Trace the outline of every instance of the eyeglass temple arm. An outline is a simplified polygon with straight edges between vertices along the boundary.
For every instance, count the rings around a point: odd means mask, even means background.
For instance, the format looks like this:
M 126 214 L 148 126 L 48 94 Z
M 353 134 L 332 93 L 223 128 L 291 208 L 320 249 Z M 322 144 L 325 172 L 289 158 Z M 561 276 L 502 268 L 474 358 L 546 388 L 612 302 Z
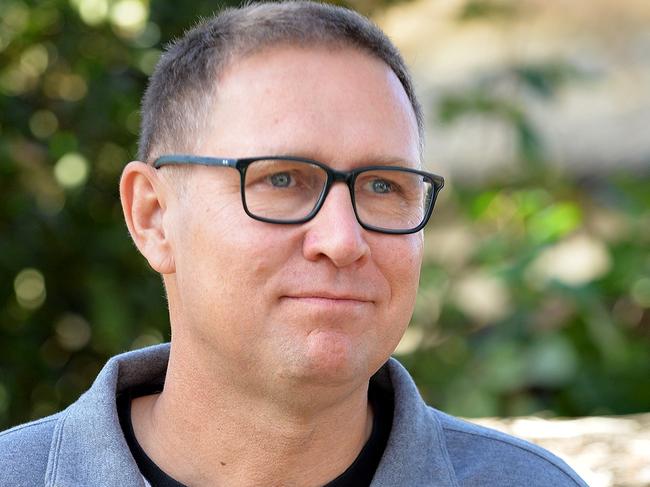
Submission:
M 172 165 L 195 164 L 209 166 L 219 166 L 236 168 L 238 159 L 228 158 L 223 158 L 187 155 L 165 155 L 156 159 L 153 164 L 154 169 L 166 165 Z

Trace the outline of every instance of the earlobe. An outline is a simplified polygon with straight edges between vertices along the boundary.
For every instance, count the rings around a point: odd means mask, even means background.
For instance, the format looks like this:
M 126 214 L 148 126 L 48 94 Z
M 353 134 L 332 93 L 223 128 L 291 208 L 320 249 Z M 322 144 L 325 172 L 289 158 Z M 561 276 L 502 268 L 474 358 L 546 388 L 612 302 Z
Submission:
M 152 268 L 162 274 L 169 274 L 175 272 L 175 266 L 169 231 L 165 226 L 166 198 L 168 194 L 167 189 L 159 177 L 154 168 L 142 162 L 132 161 L 124 168 L 120 182 L 120 196 L 124 215 L 127 226 L 133 240 L 139 251 L 147 260 Z

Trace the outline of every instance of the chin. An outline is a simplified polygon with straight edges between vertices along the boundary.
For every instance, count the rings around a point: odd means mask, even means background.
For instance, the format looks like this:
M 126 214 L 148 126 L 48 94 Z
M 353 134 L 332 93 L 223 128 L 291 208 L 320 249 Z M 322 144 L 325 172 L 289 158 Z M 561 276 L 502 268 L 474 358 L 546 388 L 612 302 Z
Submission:
M 334 386 L 367 380 L 364 376 L 368 374 L 366 346 L 362 346 L 352 337 L 338 330 L 318 330 L 311 333 L 307 338 L 305 346 L 299 356 L 294 356 L 291 375 L 305 381 L 312 382 L 316 385 L 329 385 Z

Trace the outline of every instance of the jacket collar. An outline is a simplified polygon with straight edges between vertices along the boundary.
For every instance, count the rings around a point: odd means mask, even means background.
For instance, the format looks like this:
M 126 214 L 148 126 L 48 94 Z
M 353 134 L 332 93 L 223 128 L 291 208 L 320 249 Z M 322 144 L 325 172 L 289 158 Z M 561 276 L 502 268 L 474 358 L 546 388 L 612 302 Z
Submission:
M 370 487 L 383 487 L 403 485 L 416 486 L 458 487 L 451 461 L 447 450 L 443 431 L 436 411 L 425 404 L 410 375 L 398 361 L 392 358 L 376 374 L 374 380 L 388 382 L 394 391 L 395 406 L 393 423 L 387 446 Z
M 169 354 L 169 343 L 115 356 L 108 361 L 88 391 L 63 412 L 54 430 L 45 481 L 46 487 L 103 487 L 144 486 L 144 482 L 122 433 L 117 412 L 116 397 L 119 392 L 138 384 L 164 380 Z
M 153 383 L 162 385 L 166 371 L 170 347 L 168 343 L 116 356 L 109 360 L 89 390 L 61 414 L 54 431 L 46 475 L 46 487 L 93 487 L 145 485 L 122 433 L 116 407 L 116 397 L 121 391 L 140 384 Z M 409 374 L 396 360 L 391 358 L 373 379 L 384 386 L 393 388 L 395 396 L 395 408 L 392 430 L 383 456 L 372 483 L 372 487 L 385 487 L 399 485 L 434 485 L 442 487 L 458 487 L 445 445 L 444 435 L 435 411 L 426 406 Z

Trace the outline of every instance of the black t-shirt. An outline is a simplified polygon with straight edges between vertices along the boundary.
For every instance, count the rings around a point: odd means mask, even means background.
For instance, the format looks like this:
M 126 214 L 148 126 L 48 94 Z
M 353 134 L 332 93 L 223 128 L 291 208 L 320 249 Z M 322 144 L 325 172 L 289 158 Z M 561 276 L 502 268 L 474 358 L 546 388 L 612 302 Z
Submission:
M 374 414 L 372 432 L 367 442 L 353 463 L 339 476 L 323 487 L 360 487 L 369 486 L 381 459 L 389 437 L 392 423 L 394 406 L 393 391 L 385 389 L 371 380 L 368 396 Z M 131 419 L 131 400 L 137 397 L 160 392 L 160 388 L 154 389 L 147 389 L 140 388 L 124 391 L 117 396 L 117 407 L 120 423 L 130 450 L 142 474 L 153 487 L 186 487 L 168 475 L 151 460 L 140 446 L 135 436 Z

